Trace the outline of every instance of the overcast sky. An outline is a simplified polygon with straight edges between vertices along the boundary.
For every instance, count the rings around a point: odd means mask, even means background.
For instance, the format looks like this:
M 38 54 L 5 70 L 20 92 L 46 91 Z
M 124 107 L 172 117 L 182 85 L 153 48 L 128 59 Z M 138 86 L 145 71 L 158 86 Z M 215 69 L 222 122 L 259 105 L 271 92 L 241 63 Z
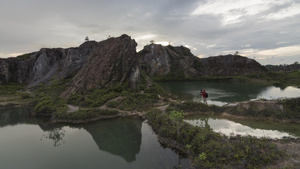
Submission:
M 0 57 L 10 57 L 30 52 L 37 51 L 41 48 L 68 47 L 76 47 L 83 43 L 86 36 L 91 40 L 101 41 L 110 36 L 116 37 L 126 33 L 138 42 L 138 52 L 153 39 L 156 43 L 169 44 L 176 46 L 182 45 L 188 47 L 195 56 L 205 57 L 228 54 L 233 54 L 236 50 L 242 55 L 255 59 L 262 64 L 290 64 L 296 61 L 300 62 L 300 0 L 180 0 L 0 0 Z

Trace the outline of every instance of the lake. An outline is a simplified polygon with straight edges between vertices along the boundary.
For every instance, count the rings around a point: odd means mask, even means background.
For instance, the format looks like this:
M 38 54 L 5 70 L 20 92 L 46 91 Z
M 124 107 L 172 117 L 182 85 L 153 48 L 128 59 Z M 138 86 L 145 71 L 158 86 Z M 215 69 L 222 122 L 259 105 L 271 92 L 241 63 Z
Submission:
M 221 106 L 227 104 L 236 102 L 254 100 L 263 98 L 269 100 L 283 98 L 287 98 L 300 97 L 300 88 L 292 87 L 290 86 L 283 89 L 278 87 L 266 85 L 260 83 L 246 82 L 239 82 L 227 81 L 219 82 L 213 81 L 215 82 L 197 81 L 170 81 L 168 82 L 159 82 L 158 84 L 162 86 L 168 93 L 174 94 L 180 97 L 180 98 L 188 100 L 201 101 L 201 98 L 199 97 L 200 89 L 205 89 L 208 94 L 207 103 Z
M 0 110 L 0 161 L 1 169 L 51 169 L 56 168 L 73 169 L 92 168 L 119 169 L 172 169 L 176 167 L 183 166 L 183 168 L 190 168 L 190 164 L 189 160 L 179 155 L 169 148 L 165 148 L 157 141 L 157 137 L 149 125 L 145 121 L 140 119 L 122 118 L 102 121 L 81 125 L 58 125 L 48 124 L 47 120 L 30 117 L 31 107 L 22 107 L 3 110 Z
M 197 115 L 199 116 L 186 117 L 185 121 L 195 126 L 200 126 L 209 128 L 216 132 L 221 133 L 227 136 L 236 135 L 249 135 L 257 137 L 267 137 L 275 139 L 280 139 L 284 137 L 291 137 L 296 138 L 296 137 L 300 138 L 300 125 L 295 123 L 279 123 L 268 121 L 259 120 L 239 119 L 234 119 L 226 118 L 218 116 L 210 115 L 211 116 L 203 115 Z

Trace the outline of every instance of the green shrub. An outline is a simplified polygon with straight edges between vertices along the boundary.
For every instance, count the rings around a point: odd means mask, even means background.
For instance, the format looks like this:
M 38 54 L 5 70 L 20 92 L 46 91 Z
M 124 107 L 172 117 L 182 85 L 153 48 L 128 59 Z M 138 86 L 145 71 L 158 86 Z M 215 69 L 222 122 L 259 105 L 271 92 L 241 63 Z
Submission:
M 22 99 L 27 99 L 31 97 L 29 93 L 20 93 L 21 100 Z
M 242 168 L 257 168 L 274 162 L 285 157 L 285 154 L 277 149 L 275 145 L 266 139 L 260 139 L 249 136 L 245 137 L 237 136 L 228 138 L 212 131 L 211 129 L 203 127 L 198 127 L 190 125 L 181 120 L 181 113 L 173 111 L 168 115 L 157 109 L 153 109 L 147 113 L 148 124 L 149 123 L 160 137 L 176 141 L 182 148 L 193 160 L 194 168 L 235 168 L 233 167 Z

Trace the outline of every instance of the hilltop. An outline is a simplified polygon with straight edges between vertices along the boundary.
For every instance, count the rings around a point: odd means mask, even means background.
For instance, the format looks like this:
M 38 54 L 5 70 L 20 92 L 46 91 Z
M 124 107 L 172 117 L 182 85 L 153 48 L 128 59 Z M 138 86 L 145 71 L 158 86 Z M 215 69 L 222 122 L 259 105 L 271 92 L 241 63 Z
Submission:
M 72 81 L 73 88 L 68 87 L 69 92 L 80 91 L 81 93 L 91 88 L 104 87 L 110 84 L 122 83 L 131 77 L 131 87 L 135 87 L 139 77 L 139 70 L 141 70 L 147 75 L 153 77 L 167 77 L 168 80 L 177 79 L 196 78 L 210 76 L 215 77 L 244 75 L 256 73 L 265 73 L 267 69 L 254 60 L 237 55 L 233 55 L 217 56 L 205 58 L 199 58 L 193 55 L 188 48 L 181 46 L 176 47 L 153 44 L 145 46 L 139 53 L 136 53 L 136 42 L 127 35 L 122 36 L 98 42 L 94 41 L 87 41 L 78 47 L 66 48 L 43 48 L 39 51 L 19 56 L 15 58 L 0 59 L 0 84 L 17 83 L 25 84 L 29 87 L 33 87 L 39 84 L 44 84 L 54 79 L 57 80 L 75 77 Z

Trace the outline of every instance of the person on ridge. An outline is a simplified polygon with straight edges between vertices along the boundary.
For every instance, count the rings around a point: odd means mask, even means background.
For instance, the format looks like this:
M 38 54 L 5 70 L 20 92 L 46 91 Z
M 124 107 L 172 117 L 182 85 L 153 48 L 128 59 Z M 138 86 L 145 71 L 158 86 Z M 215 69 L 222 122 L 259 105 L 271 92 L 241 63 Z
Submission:
M 207 96 L 207 92 L 206 94 L 205 89 L 202 89 L 200 95 L 204 96 L 203 97 L 203 103 L 207 104 L 207 99 L 206 101 Z

